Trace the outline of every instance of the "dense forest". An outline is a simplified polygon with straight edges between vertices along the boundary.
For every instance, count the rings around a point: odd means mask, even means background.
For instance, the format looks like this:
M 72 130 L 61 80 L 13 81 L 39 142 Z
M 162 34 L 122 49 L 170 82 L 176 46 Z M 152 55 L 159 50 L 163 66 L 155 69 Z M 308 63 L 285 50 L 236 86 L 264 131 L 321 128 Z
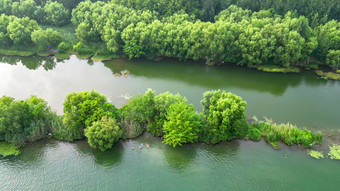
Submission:
M 122 0 L 104 1 L 58 0 L 54 1 L 36 0 L 0 0 L 0 46 L 4 49 L 27 49 L 33 46 L 40 52 L 53 50 L 58 53 L 75 53 L 89 57 L 93 55 L 106 58 L 112 58 L 123 54 L 131 58 L 147 57 L 151 58 L 163 56 L 183 60 L 191 59 L 196 60 L 205 60 L 209 65 L 228 63 L 234 63 L 250 65 L 274 65 L 282 67 L 288 67 L 294 65 L 304 66 L 312 63 L 325 64 L 336 71 L 340 65 L 340 5 L 337 0 L 303 0 L 299 1 L 285 0 L 263 0 L 259 1 L 241 0 L 175 0 L 170 2 L 163 0 Z

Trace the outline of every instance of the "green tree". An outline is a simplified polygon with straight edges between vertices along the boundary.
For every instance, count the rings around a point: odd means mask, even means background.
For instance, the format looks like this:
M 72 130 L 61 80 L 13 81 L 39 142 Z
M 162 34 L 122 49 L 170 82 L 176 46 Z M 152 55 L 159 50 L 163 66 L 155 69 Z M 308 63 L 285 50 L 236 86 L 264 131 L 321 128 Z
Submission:
M 5 13 L 6 15 L 10 15 L 12 11 L 11 12 L 12 8 L 12 0 L 1 0 L 0 3 L 0 13 Z
M 40 30 L 36 30 L 31 34 L 31 38 L 32 40 L 37 46 L 40 50 L 47 50 L 47 47 L 50 46 L 57 46 L 62 40 L 62 36 L 60 33 L 49 28 L 45 30 L 39 29 Z
M 9 24 L 7 27 L 8 34 L 11 40 L 17 45 L 27 45 L 31 44 L 31 33 L 35 30 L 39 29 L 39 27 L 36 21 L 29 19 L 31 18 L 25 17 L 24 18 L 20 18 L 16 19 L 9 23 Z
M 44 9 L 45 12 L 47 17 L 46 16 L 46 21 L 51 24 L 57 26 L 62 26 L 68 23 L 69 21 L 69 11 L 61 4 L 55 1 L 50 1 L 45 4 Z
M 339 69 L 340 67 L 340 50 L 330 50 L 327 55 L 326 58 L 326 63 L 335 70 Z
M 89 92 L 85 91 L 78 93 L 71 93 L 67 95 L 65 100 L 63 104 L 64 104 L 64 112 L 63 123 L 65 127 L 71 129 L 72 135 L 75 140 L 84 138 L 84 129 L 92 125 L 93 122 L 100 120 L 103 116 L 107 116 L 113 118 L 117 118 L 117 110 L 114 105 L 108 103 L 105 96 L 95 91 Z
M 94 122 L 91 126 L 86 129 L 85 130 L 85 136 L 87 137 L 89 145 L 94 148 L 96 149 L 100 149 L 102 151 L 112 148 L 113 144 L 119 140 L 122 136 L 122 131 L 119 127 L 115 120 L 115 119 L 105 116 L 99 121 Z
M 164 124 L 164 142 L 169 145 L 175 147 L 178 145 L 182 146 L 183 143 L 195 143 L 198 139 L 198 133 L 200 132 L 201 122 L 200 116 L 196 112 L 192 104 L 188 105 L 184 102 L 180 102 L 171 105 L 167 114 L 167 120 Z
M 204 137 L 203 136 L 203 140 L 213 144 L 223 141 L 229 140 L 235 138 L 238 133 L 238 129 L 236 128 L 236 124 L 241 120 L 245 120 L 245 110 L 246 102 L 242 100 L 242 98 L 230 93 L 224 91 L 218 90 L 216 91 L 208 91 L 203 94 L 203 99 L 201 103 L 203 110 L 203 115 L 207 123 L 205 128 L 202 133 Z
M 157 136 L 163 136 L 163 128 L 165 121 L 166 123 L 169 108 L 172 104 L 179 103 L 186 103 L 186 99 L 182 97 L 178 94 L 175 95 L 168 92 L 166 92 L 155 96 L 154 101 L 154 116 L 152 120 L 148 123 L 147 130 L 153 134 Z
M 33 96 L 26 100 L 15 101 L 14 98 L 5 96 L 0 99 L 0 139 L 12 144 L 19 145 L 23 144 L 27 142 L 31 142 L 39 140 L 46 137 L 51 127 L 51 119 L 56 117 L 56 113 L 52 112 L 46 101 L 40 98 Z

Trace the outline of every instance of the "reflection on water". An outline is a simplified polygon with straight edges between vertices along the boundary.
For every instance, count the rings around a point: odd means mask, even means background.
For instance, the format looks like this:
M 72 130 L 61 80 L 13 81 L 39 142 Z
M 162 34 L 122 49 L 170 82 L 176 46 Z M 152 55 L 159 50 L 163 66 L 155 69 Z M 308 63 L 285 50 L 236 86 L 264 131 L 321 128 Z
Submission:
M 123 158 L 124 148 L 121 142 L 116 143 L 111 150 L 102 151 L 95 149 L 91 148 L 86 141 L 80 141 L 76 143 L 77 151 L 83 154 L 90 156 L 92 156 L 95 163 L 103 167 L 109 168 L 115 165 L 119 165 Z

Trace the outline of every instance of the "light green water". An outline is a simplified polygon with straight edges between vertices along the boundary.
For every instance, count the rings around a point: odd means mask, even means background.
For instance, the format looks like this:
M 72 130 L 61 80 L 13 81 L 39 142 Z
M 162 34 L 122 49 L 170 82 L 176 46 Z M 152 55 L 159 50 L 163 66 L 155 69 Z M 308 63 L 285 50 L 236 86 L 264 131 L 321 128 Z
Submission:
M 339 190 L 340 162 L 327 159 L 318 161 L 307 156 L 306 151 L 293 148 L 274 149 L 264 142 L 254 143 L 250 141 L 234 141 L 213 146 L 203 144 L 189 145 L 174 149 L 165 145 L 161 141 L 146 134 L 136 140 L 121 142 L 111 150 L 104 152 L 92 150 L 85 142 L 67 143 L 50 140 L 44 140 L 24 147 L 22 152 L 18 157 L 0 158 L 0 190 Z M 289 122 L 312 129 L 323 130 L 339 129 L 340 119 L 339 112 L 340 82 L 321 80 L 308 71 L 301 74 L 272 74 L 235 66 L 208 67 L 203 64 L 169 61 L 155 62 L 139 60 L 118 60 L 102 63 L 89 63 L 85 60 L 80 60 L 73 56 L 70 60 L 58 62 L 51 58 L 37 58 L 0 57 L 0 96 L 7 95 L 20 99 L 24 99 L 34 94 L 47 100 L 58 113 L 62 115 L 62 103 L 67 93 L 94 89 L 104 94 L 118 107 L 125 103 L 124 95 L 132 96 L 151 88 L 160 93 L 166 91 L 183 95 L 199 110 L 203 92 L 214 89 L 220 89 L 236 93 L 248 102 L 247 115 L 267 116 L 278 122 Z M 151 148 L 139 150 L 131 150 L 131 146 L 137 146 L 141 143 L 151 143 Z M 130 75 L 117 77 L 113 74 L 126 70 L 130 71 Z

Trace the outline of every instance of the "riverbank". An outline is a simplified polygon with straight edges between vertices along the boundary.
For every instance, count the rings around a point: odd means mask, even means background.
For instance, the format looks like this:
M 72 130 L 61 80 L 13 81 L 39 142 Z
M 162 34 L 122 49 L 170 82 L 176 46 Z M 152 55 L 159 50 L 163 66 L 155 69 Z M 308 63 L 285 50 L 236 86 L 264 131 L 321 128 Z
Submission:
M 10 56 L 18 56 L 27 57 L 35 55 L 43 57 L 53 56 L 60 60 L 64 60 L 69 59 L 72 55 L 76 55 L 78 59 L 83 59 L 90 60 L 94 62 L 98 62 L 109 61 L 119 58 L 123 58 L 128 59 L 125 55 L 107 54 L 102 54 L 98 52 L 87 54 L 80 54 L 76 52 L 72 51 L 68 51 L 64 53 L 58 52 L 54 52 L 48 51 L 42 52 L 32 48 L 32 49 L 21 50 L 11 49 L 8 50 L 4 49 L 0 49 L 0 54 Z M 340 80 L 340 71 L 332 72 L 329 68 L 325 66 L 320 69 L 317 63 L 313 63 L 315 64 L 303 65 L 291 66 L 287 67 L 283 67 L 272 65 L 253 65 L 247 66 L 248 68 L 255 69 L 261 72 L 278 73 L 283 73 L 287 74 L 292 73 L 300 73 L 304 70 L 314 70 L 315 75 L 327 80 Z M 156 61 L 160 61 L 164 59 L 161 57 L 154 57 L 150 58 L 146 58 Z M 210 66 L 213 67 L 215 66 Z

